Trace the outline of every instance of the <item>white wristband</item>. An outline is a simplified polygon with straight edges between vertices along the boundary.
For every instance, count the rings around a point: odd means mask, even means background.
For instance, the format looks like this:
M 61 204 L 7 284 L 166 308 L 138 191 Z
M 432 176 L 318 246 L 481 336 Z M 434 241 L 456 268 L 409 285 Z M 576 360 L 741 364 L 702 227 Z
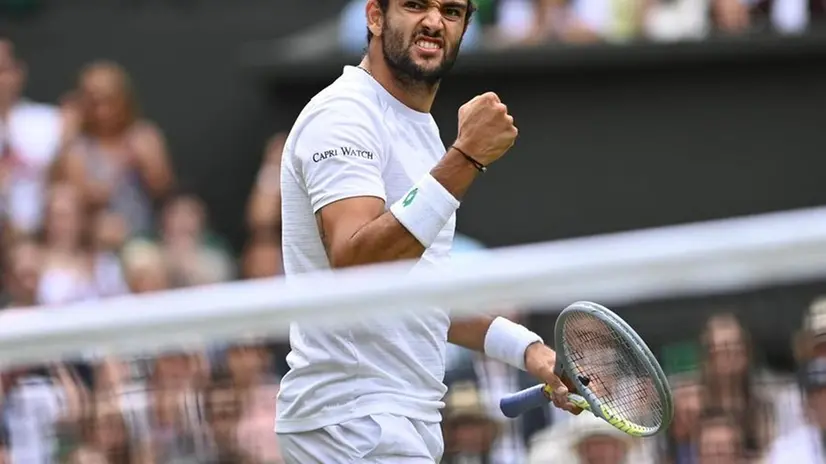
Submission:
M 391 206 L 390 211 L 403 226 L 425 247 L 429 247 L 433 242 L 460 205 L 459 201 L 434 178 L 429 173 L 421 179 L 400 199 Z
M 525 352 L 529 345 L 538 342 L 543 342 L 541 337 L 520 324 L 517 324 L 502 317 L 497 317 L 491 324 L 486 334 L 484 345 L 485 354 L 490 357 L 525 371 Z

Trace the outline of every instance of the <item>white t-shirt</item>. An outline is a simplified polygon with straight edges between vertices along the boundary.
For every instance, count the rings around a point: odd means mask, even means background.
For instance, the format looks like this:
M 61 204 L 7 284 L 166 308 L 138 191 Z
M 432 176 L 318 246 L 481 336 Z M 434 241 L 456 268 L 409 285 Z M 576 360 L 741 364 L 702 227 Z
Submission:
M 826 461 L 826 453 L 823 445 L 822 432 L 810 424 L 805 426 L 800 427 L 777 438 L 773 444 L 765 460 L 765 464 L 821 464 Z
M 13 107 L 6 122 L 0 121 L 0 146 L 5 140 L 10 144 L 14 158 L 14 164 L 12 181 L 7 192 L 1 192 L 5 197 L 0 199 L 0 208 L 5 208 L 13 226 L 27 233 L 34 232 L 41 224 L 47 172 L 58 152 L 62 134 L 62 124 L 59 110 L 54 106 L 22 100 Z
M 300 114 L 285 143 L 281 181 L 282 197 L 282 248 L 286 276 L 331 268 L 317 229 L 315 213 L 330 203 L 350 197 L 371 196 L 385 200 L 386 209 L 405 195 L 415 182 L 432 169 L 446 151 L 435 122 L 430 114 L 414 111 L 394 98 L 364 70 L 348 65 L 340 78 L 312 99 Z M 443 383 L 447 333 L 449 326 L 448 311 L 428 308 L 402 318 L 384 319 L 340 330 L 320 330 L 293 324 L 290 331 L 291 353 L 286 357 L 291 370 L 282 380 L 277 403 L 276 430 L 280 433 L 308 431 L 377 413 L 395 414 L 427 422 L 438 422 L 446 389 Z M 455 227 L 455 214 L 421 258 L 421 265 L 430 265 L 449 258 Z

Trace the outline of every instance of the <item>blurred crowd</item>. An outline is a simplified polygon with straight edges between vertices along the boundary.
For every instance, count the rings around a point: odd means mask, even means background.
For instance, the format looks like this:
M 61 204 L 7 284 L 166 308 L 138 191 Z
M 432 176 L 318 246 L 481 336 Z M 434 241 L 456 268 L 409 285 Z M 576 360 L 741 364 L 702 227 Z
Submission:
M 96 62 L 84 66 L 62 100 L 54 105 L 33 102 L 22 95 L 28 71 L 9 40 L 0 40 L 0 252 L 2 268 L 2 296 L 0 324 L 12 324 L 16 315 L 43 307 L 223 282 L 235 279 L 274 276 L 281 272 L 279 233 L 279 164 L 281 136 L 274 136 L 263 158 L 260 179 L 250 195 L 248 215 L 249 240 L 239 259 L 221 237 L 210 231 L 208 206 L 195 194 L 184 187 L 173 172 L 162 129 L 142 115 L 127 71 L 114 62 Z M 273 432 L 274 398 L 277 391 L 282 347 L 253 338 L 227 346 L 205 346 L 202 351 L 152 353 L 125 359 L 92 352 L 72 361 L 3 371 L 0 380 L 0 463 L 29 464 L 60 463 L 280 463 Z
M 285 135 L 276 133 L 264 148 L 260 171 L 247 203 L 247 242 L 239 254 L 209 227 L 209 205 L 187 188 L 172 169 L 163 129 L 142 114 L 128 72 L 115 62 L 95 62 L 83 66 L 59 103 L 37 103 L 22 96 L 28 71 L 9 40 L 0 39 L 0 272 L 2 276 L 0 324 L 12 324 L 16 315 L 43 307 L 280 274 L 280 157 Z M 457 347 L 451 347 L 446 382 L 449 386 L 444 413 L 445 464 L 655 464 L 826 463 L 826 300 L 814 302 L 794 347 L 801 373 L 791 376 L 762 369 L 746 328 L 726 311 L 710 319 L 697 340 L 696 359 L 671 373 L 677 411 L 672 428 L 661 436 L 644 440 L 632 439 L 586 413 L 576 417 L 548 408 L 534 411 L 514 421 L 505 420 L 496 406 L 501 395 L 535 384 L 524 373 Z M 283 342 L 250 338 L 232 344 L 204 346 L 201 351 L 169 351 L 125 358 L 96 353 L 54 364 L 4 370 L 0 375 L 0 464 L 195 463 L 275 464 L 281 462 L 273 430 L 275 401 L 279 379 L 286 369 Z M 543 1 L 483 1 L 478 24 L 510 31 L 523 30 L 528 43 L 541 38 L 603 37 L 630 25 L 637 31 L 650 20 L 651 8 L 695 8 L 699 0 L 684 0 L 635 6 L 634 0 L 574 0 L 571 4 Z M 754 26 L 760 4 L 736 0 L 711 0 L 715 26 L 726 32 Z M 457 236 L 455 252 L 479 252 L 483 247 L 468 237 Z M 611 14 L 619 4 L 634 13 L 622 27 Z M 799 0 L 774 0 L 767 12 L 782 8 Z M 746 8 L 745 16 L 734 21 L 731 11 Z
M 719 36 L 736 36 L 765 32 L 789 35 L 802 33 L 826 16 L 826 1 L 822 0 L 476 0 L 478 10 L 463 43 L 463 50 L 480 48 L 493 49 L 516 46 L 528 46 L 549 43 L 572 44 L 609 43 L 649 40 L 662 42 L 696 40 Z M 364 46 L 365 17 L 363 0 L 349 0 L 340 17 L 340 46 L 351 51 L 361 51 Z

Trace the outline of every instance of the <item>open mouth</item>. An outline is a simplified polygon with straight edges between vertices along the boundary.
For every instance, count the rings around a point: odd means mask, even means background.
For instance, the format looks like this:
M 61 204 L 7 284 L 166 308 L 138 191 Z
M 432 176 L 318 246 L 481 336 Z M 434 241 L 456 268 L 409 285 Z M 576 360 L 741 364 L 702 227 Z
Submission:
M 443 44 L 441 40 L 437 39 L 425 38 L 420 38 L 415 41 L 415 45 L 419 48 L 425 51 L 429 52 L 433 52 L 441 50 L 443 48 Z

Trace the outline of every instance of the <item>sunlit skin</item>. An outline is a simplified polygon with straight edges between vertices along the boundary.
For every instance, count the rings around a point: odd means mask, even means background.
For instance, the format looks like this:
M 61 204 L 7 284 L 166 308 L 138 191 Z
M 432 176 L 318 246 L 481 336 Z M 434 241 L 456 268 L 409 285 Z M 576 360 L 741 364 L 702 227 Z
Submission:
M 415 110 L 429 112 L 435 98 L 439 83 L 454 65 L 467 26 L 468 0 L 390 0 L 387 12 L 383 13 L 377 0 L 369 0 L 366 5 L 368 28 L 373 35 L 367 53 L 360 66 L 369 72 L 396 98 Z

